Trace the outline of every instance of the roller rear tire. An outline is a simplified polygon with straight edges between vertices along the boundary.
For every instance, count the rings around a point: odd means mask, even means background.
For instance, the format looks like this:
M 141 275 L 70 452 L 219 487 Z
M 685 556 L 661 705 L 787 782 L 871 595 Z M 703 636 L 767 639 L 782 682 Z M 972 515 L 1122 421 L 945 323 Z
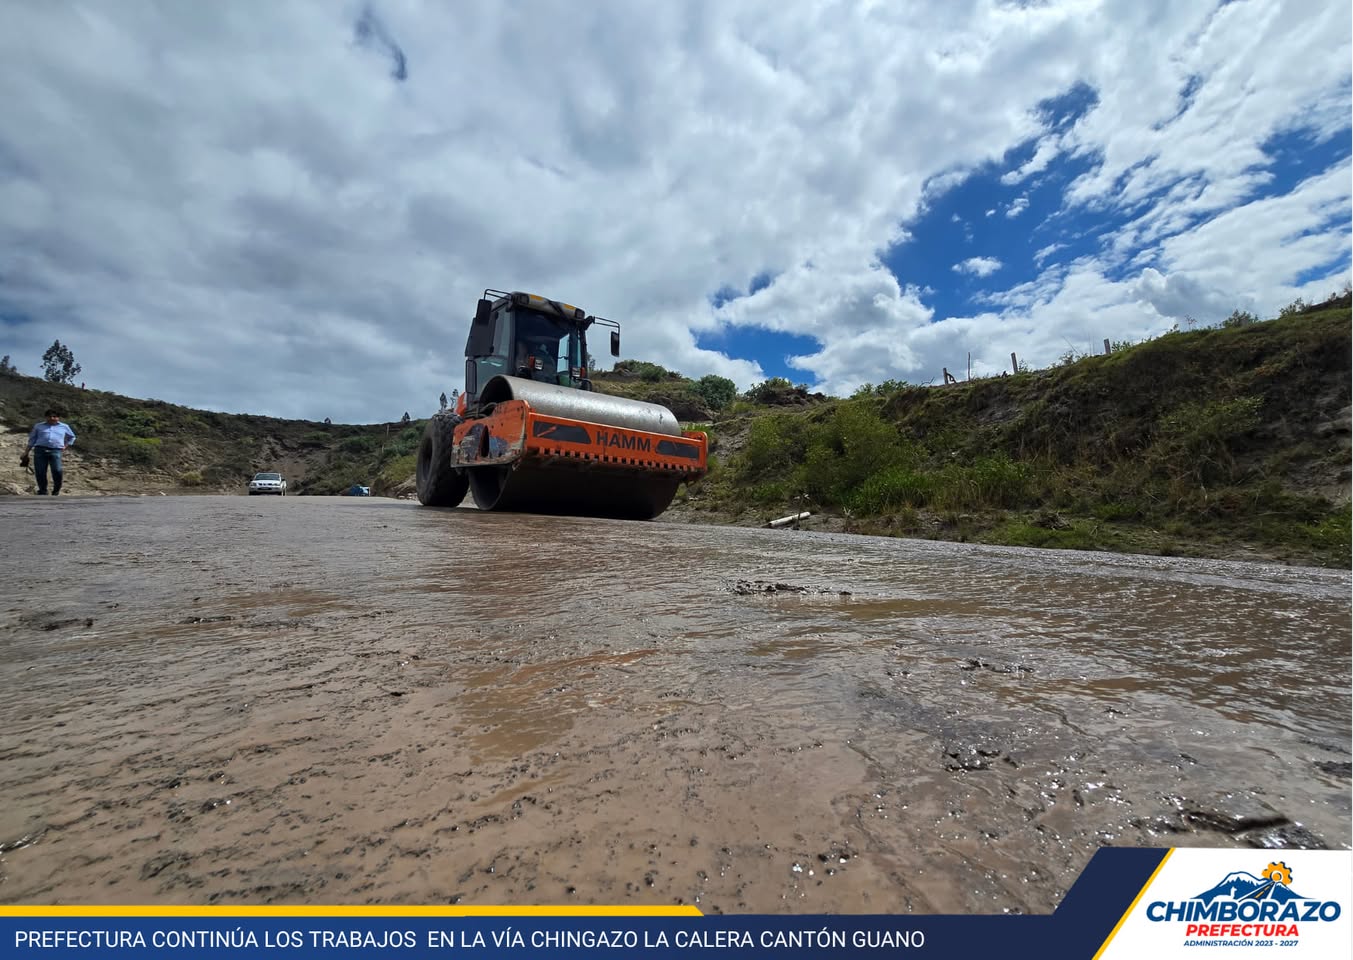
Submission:
M 429 419 L 419 446 L 416 471 L 417 497 L 422 505 L 438 507 L 457 507 L 463 501 L 470 483 L 464 471 L 451 467 L 451 455 L 454 444 L 454 428 L 461 420 L 453 415 L 438 414 Z

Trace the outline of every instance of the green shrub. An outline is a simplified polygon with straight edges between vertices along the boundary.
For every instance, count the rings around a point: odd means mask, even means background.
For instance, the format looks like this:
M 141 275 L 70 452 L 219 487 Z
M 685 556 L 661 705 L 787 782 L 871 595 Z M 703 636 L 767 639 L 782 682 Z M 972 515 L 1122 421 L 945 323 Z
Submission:
M 1251 313 L 1237 309 L 1228 317 L 1222 321 L 1221 326 L 1228 329 L 1254 324 L 1259 322 L 1259 318 Z
M 1349 503 L 1345 503 L 1337 510 L 1319 521 L 1302 525 L 1302 531 L 1318 549 L 1341 553 L 1346 558 L 1353 542 L 1353 511 Z
M 616 375 L 627 376 L 635 376 L 647 382 L 657 382 L 668 379 L 679 378 L 680 376 L 655 363 L 638 360 L 622 360 L 615 363 L 611 372 Z
M 781 377 L 774 377 L 755 385 L 744 395 L 748 400 L 756 404 L 772 404 L 794 392 L 794 386 L 788 379 Z
M 137 438 L 152 438 L 162 432 L 160 421 L 150 412 L 142 410 L 125 412 L 117 418 L 114 428 L 116 432 Z
M 703 377 L 695 383 L 695 389 L 706 404 L 710 409 L 717 412 L 723 410 L 733 403 L 737 395 L 736 386 L 733 381 L 727 378 L 711 374 Z
M 204 479 L 201 472 L 196 470 L 186 472 L 180 475 L 179 481 L 183 486 L 194 487 L 203 485 Z
M 406 481 L 415 475 L 417 464 L 417 454 L 415 452 L 402 455 L 387 462 L 382 468 L 377 476 L 375 485 L 387 490 Z M 367 481 L 356 481 L 366 485 Z
M 882 470 L 914 461 L 915 451 L 902 440 L 894 425 L 884 420 L 872 400 L 842 402 L 834 407 L 829 417 L 816 420 L 809 427 L 800 475 L 806 491 L 821 504 L 845 504 L 854 502 L 854 491 Z M 866 496 L 866 500 L 877 496 L 877 492 Z
M 378 441 L 375 436 L 368 434 L 345 437 L 338 445 L 337 449 L 340 453 L 357 456 L 373 453 L 378 447 Z
M 119 437 L 121 457 L 130 463 L 140 466 L 152 467 L 159 464 L 161 456 L 161 440 L 156 437 L 133 437 L 124 435 Z
M 788 484 L 784 481 L 770 481 L 754 485 L 748 489 L 748 497 L 753 503 L 764 506 L 774 506 L 784 504 L 789 501 L 792 495 Z
M 1137 520 L 1141 517 L 1141 509 L 1139 505 L 1124 503 L 1116 501 L 1109 501 L 1091 505 L 1091 511 L 1096 518 L 1108 522 Z
M 1308 306 L 1302 298 L 1298 298 L 1280 309 L 1278 317 L 1283 318 L 1300 314 L 1306 310 Z
M 424 428 L 420 425 L 408 427 L 402 430 L 385 444 L 380 457 L 382 462 L 403 457 L 411 452 L 416 451 L 421 441 Z
M 850 496 L 849 505 L 853 511 L 862 515 L 883 513 L 923 506 L 930 502 L 934 486 L 933 477 L 904 466 L 891 466 L 872 475 L 859 484 Z
M 1235 460 L 1231 449 L 1234 442 L 1257 426 L 1263 401 L 1261 397 L 1250 396 L 1182 404 L 1161 419 L 1150 458 L 1174 479 L 1203 484 L 1228 481 L 1235 477 Z
M 749 478 L 756 478 L 771 472 L 791 469 L 802 458 L 802 420 L 786 415 L 772 415 L 760 418 L 753 422 L 749 429 L 747 442 L 742 451 L 743 473 Z
M 1026 464 L 1011 460 L 1003 455 L 979 459 L 966 469 L 966 482 L 970 490 L 973 506 L 1012 507 L 1024 501 L 1028 494 L 1030 471 Z

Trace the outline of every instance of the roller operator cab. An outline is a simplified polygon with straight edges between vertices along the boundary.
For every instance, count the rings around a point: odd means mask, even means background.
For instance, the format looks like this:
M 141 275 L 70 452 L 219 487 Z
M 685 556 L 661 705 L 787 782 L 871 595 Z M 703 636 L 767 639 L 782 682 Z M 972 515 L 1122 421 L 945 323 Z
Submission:
M 619 323 L 589 316 L 581 308 L 522 292 L 510 293 L 487 290 L 478 305 L 466 345 L 465 393 L 467 410 L 473 413 L 483 386 L 496 376 L 513 376 L 533 381 L 590 390 L 592 385 L 587 376 L 588 351 L 587 332 L 594 325 L 610 327 L 610 353 L 619 357 L 620 346 Z
M 489 290 L 479 302 L 466 344 L 465 390 L 455 412 L 438 414 L 429 421 L 417 455 L 418 500 L 428 506 L 459 506 L 468 490 L 480 509 L 651 519 L 667 508 L 681 483 L 700 479 L 707 470 L 707 439 L 704 433 L 685 431 L 667 407 L 595 392 L 588 376 L 591 361 L 586 334 L 594 327 L 609 327 L 610 355 L 619 356 L 619 323 L 587 315 L 580 307 L 521 292 Z

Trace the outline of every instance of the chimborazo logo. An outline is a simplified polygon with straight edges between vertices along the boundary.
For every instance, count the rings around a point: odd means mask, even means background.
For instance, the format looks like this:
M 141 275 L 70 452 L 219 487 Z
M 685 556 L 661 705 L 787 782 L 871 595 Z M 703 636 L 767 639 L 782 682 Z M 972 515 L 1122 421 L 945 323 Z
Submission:
M 1154 901 L 1146 907 L 1146 918 L 1153 922 L 1184 922 L 1186 937 L 1222 937 L 1237 941 L 1247 941 L 1252 938 L 1299 937 L 1299 923 L 1335 921 L 1341 915 L 1341 906 L 1337 901 L 1308 898 L 1292 889 L 1293 872 L 1284 862 L 1273 862 L 1263 869 L 1260 876 L 1241 871 L 1232 872 L 1209 889 L 1189 899 L 1177 901 Z
M 628 450 L 635 450 L 645 452 L 651 452 L 651 438 L 611 431 L 597 430 L 596 441 L 599 445 Z

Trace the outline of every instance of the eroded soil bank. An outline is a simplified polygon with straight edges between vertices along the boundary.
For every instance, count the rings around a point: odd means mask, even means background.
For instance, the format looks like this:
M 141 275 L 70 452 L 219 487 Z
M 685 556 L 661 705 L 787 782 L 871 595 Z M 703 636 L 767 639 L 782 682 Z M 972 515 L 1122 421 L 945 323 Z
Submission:
M 690 903 L 710 912 L 1050 912 L 1100 844 L 1349 847 L 1350 573 L 1223 562 L 1035 551 L 815 533 L 485 514 L 376 499 L 115 498 L 0 501 L 5 599 L 0 617 L 0 901 L 11 903 Z

